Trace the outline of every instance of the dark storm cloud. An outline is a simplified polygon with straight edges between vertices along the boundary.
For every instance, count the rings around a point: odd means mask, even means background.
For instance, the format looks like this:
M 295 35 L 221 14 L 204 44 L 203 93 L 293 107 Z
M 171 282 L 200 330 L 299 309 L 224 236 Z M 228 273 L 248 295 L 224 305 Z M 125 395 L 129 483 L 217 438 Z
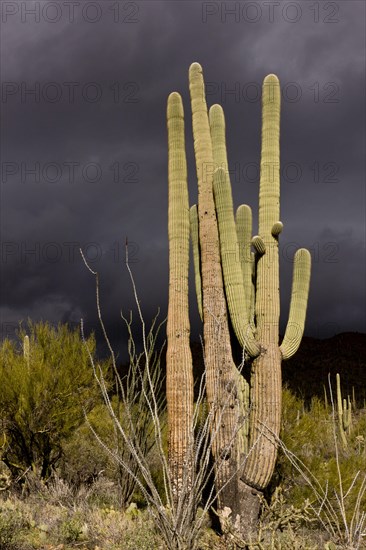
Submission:
M 222 103 L 226 115 L 228 148 L 235 204 L 251 203 L 256 224 L 258 204 L 257 168 L 260 152 L 260 86 L 264 76 L 272 71 L 279 76 L 282 87 L 281 152 L 281 215 L 285 225 L 281 256 L 283 324 L 286 320 L 292 273 L 292 257 L 296 247 L 308 247 L 314 256 L 307 333 L 320 336 L 345 330 L 365 331 L 364 297 L 365 176 L 364 172 L 365 4 L 354 0 L 325 3 L 290 2 L 79 2 L 72 20 L 67 3 L 59 2 L 59 12 L 48 2 L 29 1 L 26 5 L 40 14 L 22 13 L 22 2 L 3 2 L 1 30 L 2 100 L 1 106 L 2 150 L 1 212 L 2 270 L 1 323 L 32 317 L 75 322 L 81 316 L 95 322 L 94 281 L 77 252 L 82 245 L 92 268 L 100 271 L 103 306 L 106 321 L 115 339 L 120 335 L 119 309 L 126 311 L 134 304 L 131 286 L 124 262 L 124 241 L 128 236 L 131 264 L 145 313 L 150 319 L 159 304 L 165 313 L 167 305 L 167 191 L 166 98 L 173 89 L 182 93 L 185 109 L 191 203 L 197 201 L 187 73 L 190 63 L 198 60 L 204 67 L 209 104 Z M 199 329 L 196 312 L 191 311 L 195 334 Z M 192 283 L 192 309 L 196 307 Z M 39 97 L 25 92 L 34 88 Z

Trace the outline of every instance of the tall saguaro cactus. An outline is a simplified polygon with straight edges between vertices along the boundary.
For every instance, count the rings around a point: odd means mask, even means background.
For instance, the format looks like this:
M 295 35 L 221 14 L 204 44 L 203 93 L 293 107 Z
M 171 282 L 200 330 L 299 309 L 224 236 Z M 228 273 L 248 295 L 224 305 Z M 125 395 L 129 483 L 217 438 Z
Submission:
M 240 205 L 235 220 L 226 149 L 224 112 L 219 105 L 214 105 L 208 114 L 205 97 L 202 67 L 196 62 L 190 67 L 189 75 L 198 188 L 198 207 L 192 207 L 190 213 L 198 304 L 203 322 L 205 363 L 208 401 L 217 421 L 214 427 L 212 450 L 216 465 L 216 487 L 220 491 L 219 508 L 230 507 L 233 521 L 244 531 L 258 518 L 259 506 L 258 493 L 267 486 L 273 474 L 277 453 L 277 439 L 280 431 L 282 386 L 281 373 L 281 361 L 292 356 L 298 348 L 303 334 L 310 278 L 310 253 L 302 248 L 295 253 L 292 291 L 289 319 L 283 341 L 279 345 L 279 236 L 283 228 L 279 213 L 280 193 L 280 163 L 279 146 L 280 124 L 280 84 L 275 74 L 264 78 L 262 100 L 262 136 L 258 235 L 252 236 L 252 216 L 250 206 Z M 233 361 L 229 330 L 229 318 L 235 334 L 249 361 L 250 372 L 240 373 Z
M 259 237 L 258 242 L 262 247 L 256 248 L 258 256 L 256 276 L 255 314 L 256 320 L 256 339 L 261 349 L 259 356 L 254 361 L 252 367 L 251 396 L 250 443 L 254 450 L 249 455 L 242 473 L 242 479 L 251 486 L 260 489 L 266 487 L 272 475 L 276 458 L 277 443 L 273 439 L 273 434 L 278 437 L 280 429 L 281 401 L 282 390 L 281 385 L 281 353 L 278 346 L 280 305 L 279 296 L 279 274 L 278 241 L 277 235 L 272 234 L 273 227 L 279 222 L 279 197 L 280 193 L 279 160 L 280 87 L 277 77 L 270 75 L 263 82 L 262 119 L 262 137 L 259 206 Z
M 213 413 L 213 431 L 212 447 L 216 465 L 216 481 L 222 492 L 218 501 L 223 505 L 236 499 L 234 482 L 236 465 L 235 453 L 231 449 L 238 418 L 238 402 L 234 372 L 235 366 L 232 358 L 229 328 L 221 267 L 219 238 L 212 187 L 213 172 L 212 174 L 213 155 L 211 137 L 204 88 L 202 69 L 198 63 L 193 63 L 189 71 L 189 80 L 192 110 L 192 121 L 198 185 L 198 222 L 201 260 L 200 265 L 202 296 L 202 307 L 207 394 L 210 409 Z
M 220 167 L 228 165 L 223 158 L 225 147 L 225 125 L 223 111 L 219 106 L 212 107 L 212 139 L 218 152 L 215 162 L 217 167 L 214 177 L 214 189 L 221 247 L 221 255 L 227 300 L 233 327 L 239 342 L 253 359 L 251 370 L 250 417 L 248 453 L 239 451 L 240 465 L 239 487 L 243 495 L 247 494 L 248 508 L 254 513 L 257 504 L 249 497 L 257 490 L 263 490 L 268 484 L 273 473 L 277 454 L 277 439 L 280 430 L 282 385 L 281 378 L 281 360 L 291 357 L 298 348 L 303 333 L 310 277 L 310 253 L 302 248 L 295 254 L 292 295 L 289 320 L 283 342 L 279 347 L 279 317 L 280 311 L 278 242 L 283 226 L 279 219 L 280 177 L 279 137 L 280 133 L 280 88 L 278 78 L 273 74 L 264 79 L 262 101 L 262 136 L 259 205 L 259 233 L 251 241 L 255 251 L 255 286 L 253 290 L 251 278 L 253 260 L 248 248 L 242 252 L 245 258 L 239 263 L 236 259 L 236 254 L 229 254 L 227 249 L 229 245 L 231 252 L 238 250 L 240 241 L 247 247 L 251 212 L 245 204 L 238 209 L 236 233 L 228 170 Z M 253 312 L 255 321 L 252 326 Z M 242 267 L 241 275 L 238 266 Z
M 169 303 L 167 325 L 167 397 L 169 432 L 169 462 L 173 496 L 176 505 L 182 493 L 190 490 L 193 474 L 192 454 L 193 448 L 192 432 L 193 410 L 193 382 L 192 359 L 190 344 L 190 330 L 188 306 L 189 235 L 190 229 L 184 127 L 184 115 L 181 97 L 176 92 L 169 95 L 167 111 L 168 143 L 169 210 L 168 216 L 169 250 Z

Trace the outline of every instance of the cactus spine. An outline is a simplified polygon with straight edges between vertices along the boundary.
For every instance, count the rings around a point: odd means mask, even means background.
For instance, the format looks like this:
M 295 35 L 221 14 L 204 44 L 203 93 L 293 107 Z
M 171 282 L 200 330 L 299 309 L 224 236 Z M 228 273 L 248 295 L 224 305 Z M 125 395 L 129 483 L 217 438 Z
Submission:
M 219 507 L 231 507 L 233 520 L 240 523 L 244 532 L 257 520 L 259 509 L 258 493 L 267 486 L 272 476 L 277 454 L 277 439 L 280 430 L 282 386 L 281 375 L 281 361 L 290 357 L 296 352 L 303 334 L 310 278 L 311 257 L 307 250 L 301 249 L 295 254 L 290 312 L 283 343 L 279 346 L 279 317 L 280 313 L 278 240 L 284 225 L 279 221 L 280 181 L 279 138 L 280 132 L 280 88 L 278 78 L 272 74 L 264 79 L 262 101 L 262 137 L 258 235 L 252 237 L 252 215 L 249 205 L 240 205 L 235 220 L 226 150 L 224 113 L 220 105 L 214 105 L 207 114 L 202 67 L 194 62 L 189 71 L 194 143 L 198 184 L 198 207 L 192 207 L 190 214 L 191 233 L 193 244 L 197 299 L 203 323 L 207 395 L 211 409 L 220 420 L 216 426 L 212 450 L 216 465 L 216 487 L 220 490 Z M 242 376 L 233 362 L 229 328 L 229 317 L 235 334 L 251 364 L 251 372 Z M 247 382 L 250 373 L 250 396 Z

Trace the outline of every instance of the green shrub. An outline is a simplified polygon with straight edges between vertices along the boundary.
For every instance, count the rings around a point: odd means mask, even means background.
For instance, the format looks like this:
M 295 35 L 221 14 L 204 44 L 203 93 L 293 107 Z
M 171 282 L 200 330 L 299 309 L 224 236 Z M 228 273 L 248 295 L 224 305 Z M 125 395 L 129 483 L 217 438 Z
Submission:
M 76 489 L 84 485 L 90 486 L 90 495 L 89 500 L 99 505 L 118 504 L 124 508 L 133 500 L 143 507 L 146 503 L 140 491 L 127 472 L 123 470 L 105 449 L 101 446 L 91 428 L 106 445 L 110 449 L 129 463 L 132 470 L 136 468 L 133 458 L 129 456 L 116 432 L 115 425 L 105 405 L 99 403 L 88 415 L 88 422 L 84 422 L 62 445 L 63 454 L 59 464 L 58 471 L 61 478 Z M 152 477 L 161 496 L 164 496 L 164 487 L 163 474 L 158 452 L 154 445 L 152 421 L 146 424 L 142 434 L 146 439 L 147 459 Z M 92 484 L 99 478 L 112 481 L 114 484 L 113 491 L 110 487 L 104 494 L 99 489 L 100 484 L 95 485 L 97 490 L 93 491 Z M 118 416 L 122 425 L 124 425 L 124 406 L 121 402 L 118 406 L 117 398 L 113 397 L 111 401 L 116 412 L 119 406 Z M 167 433 L 165 417 L 162 415 L 164 449 L 167 453 Z M 137 417 L 138 413 L 137 407 L 131 409 Z M 128 425 L 125 430 L 128 434 Z
M 14 508 L 6 502 L 4 503 L 0 501 L 0 550 L 16 550 L 21 547 L 19 545 L 20 536 L 23 530 L 27 525 L 27 524 L 20 511 Z
M 302 462 L 301 469 L 305 475 L 313 480 L 313 488 L 288 458 L 287 452 L 279 452 L 277 468 L 288 502 L 299 507 L 307 498 L 313 503 L 315 509 L 320 509 L 320 503 L 315 499 L 314 486 L 324 492 L 327 505 L 331 506 L 335 514 L 329 516 L 336 531 L 340 532 L 346 525 L 350 526 L 352 518 L 357 508 L 361 511 L 366 509 L 366 494 L 362 488 L 364 483 L 366 451 L 365 431 L 366 425 L 366 410 L 353 412 L 353 424 L 347 447 L 343 448 L 338 429 L 336 412 L 317 398 L 312 399 L 309 409 L 305 410 L 302 402 L 286 389 L 283 394 L 283 426 L 281 437 L 287 449 Z
M 117 479 L 117 467 L 106 451 L 100 445 L 87 422 L 83 422 L 62 445 L 63 453 L 58 470 L 61 477 L 68 483 L 78 487 L 85 483 L 88 484 L 92 483 L 101 473 L 108 478 L 115 480 Z M 110 446 L 113 448 L 115 441 L 115 436 L 113 428 L 113 423 L 107 410 L 104 404 L 98 404 L 88 415 L 89 422 L 98 435 Z
M 83 525 L 79 518 L 75 516 L 70 516 L 62 522 L 59 529 L 59 533 L 63 543 L 74 543 L 78 541 L 83 531 L 82 529 Z
M 29 321 L 29 352 L 23 349 L 23 342 L 28 347 L 24 329 L 19 331 L 18 342 L 6 340 L 0 346 L 0 411 L 0 437 L 3 441 L 2 448 L 2 459 L 16 478 L 20 476 L 30 469 L 43 479 L 49 476 L 53 467 L 61 457 L 62 449 L 62 441 L 69 437 L 84 420 L 83 406 L 86 411 L 90 411 L 100 399 L 99 391 L 95 382 L 87 351 L 78 331 L 72 331 L 65 325 L 58 325 L 57 329 L 46 323 L 34 324 Z M 93 335 L 87 341 L 91 354 L 95 354 L 95 341 Z

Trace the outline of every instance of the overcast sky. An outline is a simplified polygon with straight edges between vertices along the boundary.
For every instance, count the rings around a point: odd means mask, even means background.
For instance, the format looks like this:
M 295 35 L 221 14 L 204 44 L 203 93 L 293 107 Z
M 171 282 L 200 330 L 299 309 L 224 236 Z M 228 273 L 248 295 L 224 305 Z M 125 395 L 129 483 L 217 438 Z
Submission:
M 365 331 L 365 5 L 364 1 L 296 2 L 102 1 L 29 1 L 25 2 L 5 1 L 1 2 L 1 247 L 1 333 L 11 332 L 13 324 L 27 318 L 77 323 L 82 316 L 92 329 L 95 322 L 94 280 L 83 264 L 77 249 L 82 246 L 92 268 L 100 273 L 102 310 L 113 341 L 123 334 L 119 310 L 129 311 L 133 304 L 133 294 L 124 262 L 124 241 L 128 236 L 131 264 L 145 318 L 150 319 L 159 305 L 166 315 L 168 288 L 166 99 L 171 91 L 180 91 L 184 101 L 191 205 L 197 200 L 188 81 L 188 67 L 196 60 L 204 67 L 208 104 L 221 103 L 226 115 L 228 151 L 235 205 L 246 203 L 252 205 L 256 234 L 261 120 L 260 87 L 267 73 L 277 73 L 282 87 L 281 126 L 281 219 L 285 226 L 281 239 L 281 323 L 287 320 L 292 271 L 292 257 L 297 247 L 307 247 L 312 251 L 313 263 L 306 335 L 324 338 L 343 331 Z M 193 339 L 201 332 L 191 277 L 191 311 Z

